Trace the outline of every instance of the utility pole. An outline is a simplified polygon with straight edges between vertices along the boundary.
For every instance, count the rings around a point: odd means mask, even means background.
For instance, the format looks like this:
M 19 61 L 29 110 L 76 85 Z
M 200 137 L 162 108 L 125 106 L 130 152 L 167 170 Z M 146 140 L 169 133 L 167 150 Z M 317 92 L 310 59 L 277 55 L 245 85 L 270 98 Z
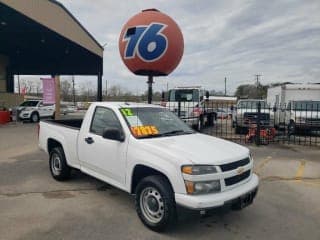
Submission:
M 259 78 L 263 75 L 259 74 L 257 74 L 255 75 L 256 79 L 256 90 L 257 88 L 256 94 L 257 98 L 261 98 L 259 89 L 260 83 Z
M 225 97 L 227 95 L 227 91 L 226 84 L 227 80 L 226 76 L 224 80 L 225 86 Z
M 73 99 L 74 107 L 76 105 L 75 92 L 75 84 L 74 75 L 72 75 L 72 87 Z
M 105 92 L 106 98 L 107 100 L 107 90 L 108 86 L 107 83 L 108 83 L 106 78 L 105 82 L 106 80 L 106 88 Z
M 255 75 L 256 79 L 256 85 L 257 89 L 260 83 L 259 82 L 259 78 L 263 75 L 259 74 L 257 74 Z

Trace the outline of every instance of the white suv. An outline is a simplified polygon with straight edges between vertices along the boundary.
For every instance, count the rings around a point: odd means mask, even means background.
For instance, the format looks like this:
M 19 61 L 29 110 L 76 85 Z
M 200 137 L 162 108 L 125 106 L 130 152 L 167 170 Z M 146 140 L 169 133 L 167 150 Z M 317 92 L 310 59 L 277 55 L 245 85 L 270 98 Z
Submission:
M 37 122 L 41 119 L 39 118 L 50 117 L 54 117 L 55 111 L 55 105 L 53 104 L 43 104 L 43 100 L 28 100 L 18 105 L 20 106 L 16 107 L 15 111 L 13 111 L 20 120 L 29 120 L 32 122 Z

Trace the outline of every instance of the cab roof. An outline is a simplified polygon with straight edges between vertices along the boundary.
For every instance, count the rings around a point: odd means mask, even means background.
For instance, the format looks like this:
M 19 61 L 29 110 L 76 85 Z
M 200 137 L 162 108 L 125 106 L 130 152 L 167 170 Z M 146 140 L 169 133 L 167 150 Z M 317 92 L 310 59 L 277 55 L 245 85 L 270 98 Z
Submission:
M 109 107 L 116 108 L 130 108 L 143 107 L 147 108 L 148 107 L 154 107 L 163 108 L 162 106 L 153 104 L 140 103 L 134 102 L 93 102 L 92 105 L 99 106 Z

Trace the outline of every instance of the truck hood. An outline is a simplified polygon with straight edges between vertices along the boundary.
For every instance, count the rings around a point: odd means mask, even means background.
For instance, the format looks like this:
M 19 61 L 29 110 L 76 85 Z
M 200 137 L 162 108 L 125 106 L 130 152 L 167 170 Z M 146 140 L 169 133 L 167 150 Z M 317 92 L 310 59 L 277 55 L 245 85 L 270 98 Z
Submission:
M 163 156 L 169 156 L 183 162 L 190 162 L 193 164 L 211 164 L 216 165 L 223 164 L 231 162 L 245 158 L 249 156 L 249 149 L 247 148 L 229 141 L 210 136 L 204 134 L 196 133 L 197 134 L 180 135 L 176 136 L 164 137 L 140 140 L 144 142 L 145 147 L 148 148 L 148 152 L 153 152 L 159 154 Z

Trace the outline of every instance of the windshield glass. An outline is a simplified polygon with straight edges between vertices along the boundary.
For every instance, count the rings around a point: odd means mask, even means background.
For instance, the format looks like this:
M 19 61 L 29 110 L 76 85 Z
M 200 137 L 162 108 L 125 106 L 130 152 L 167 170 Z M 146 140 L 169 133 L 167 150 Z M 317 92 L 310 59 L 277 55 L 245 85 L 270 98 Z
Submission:
M 168 110 L 164 108 L 143 107 L 141 108 L 121 108 L 120 110 L 126 121 L 130 129 L 132 134 L 137 138 L 157 137 L 178 135 L 195 133 L 194 131 L 174 114 Z
M 26 101 L 21 104 L 20 105 L 20 106 L 29 107 L 35 107 L 38 103 L 38 101 Z
M 293 105 L 293 110 L 308 111 L 320 111 L 320 101 L 300 101 L 298 102 L 294 102 Z
M 258 103 L 260 102 L 261 104 L 261 109 L 267 109 L 268 107 L 266 103 L 267 102 L 262 101 L 240 101 L 238 105 L 238 109 L 257 109 L 258 107 Z
M 170 90 L 169 94 L 169 98 L 168 101 L 171 102 L 181 101 L 186 102 L 198 102 L 199 100 L 199 90 L 195 89 L 173 89 L 175 90 Z

